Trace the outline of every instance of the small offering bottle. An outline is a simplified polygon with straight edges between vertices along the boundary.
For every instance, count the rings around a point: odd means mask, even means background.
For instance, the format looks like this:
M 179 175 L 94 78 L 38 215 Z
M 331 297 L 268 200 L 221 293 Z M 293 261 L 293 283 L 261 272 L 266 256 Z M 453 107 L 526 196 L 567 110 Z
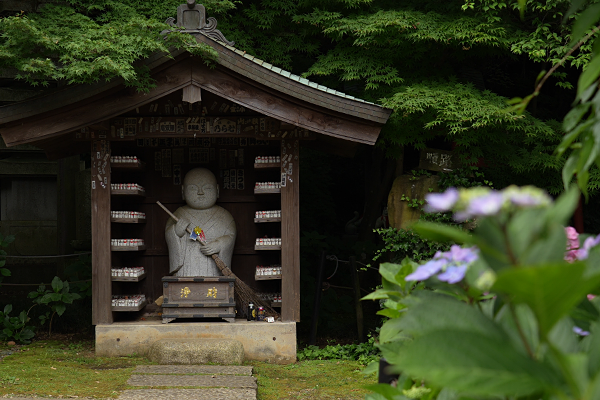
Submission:
M 256 320 L 257 315 L 256 314 L 256 309 L 253 303 L 249 303 L 248 305 L 247 316 L 247 321 L 252 321 Z

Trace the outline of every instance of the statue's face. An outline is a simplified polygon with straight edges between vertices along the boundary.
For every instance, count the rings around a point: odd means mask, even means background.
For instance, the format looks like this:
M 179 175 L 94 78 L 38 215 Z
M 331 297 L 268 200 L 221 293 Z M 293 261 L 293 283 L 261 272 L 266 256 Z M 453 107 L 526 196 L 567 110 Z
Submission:
M 184 198 L 188 206 L 195 209 L 207 209 L 213 207 L 216 203 L 218 196 L 218 189 L 214 175 L 210 171 L 203 169 L 189 171 L 184 180 L 183 190 Z

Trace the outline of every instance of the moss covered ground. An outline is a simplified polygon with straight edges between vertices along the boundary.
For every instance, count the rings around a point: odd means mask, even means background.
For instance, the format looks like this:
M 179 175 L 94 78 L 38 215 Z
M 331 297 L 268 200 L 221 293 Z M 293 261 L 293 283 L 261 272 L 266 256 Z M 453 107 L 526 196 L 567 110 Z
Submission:
M 62 340 L 58 341 L 44 340 L 24 346 L 8 346 L 0 343 L 0 397 L 33 396 L 61 398 L 116 398 L 123 389 L 137 389 L 126 384 L 136 365 L 151 364 L 146 358 L 136 356 L 111 358 L 95 357 L 93 341 L 84 341 Z M 247 363 L 254 366 L 254 375 L 258 380 L 258 399 L 263 400 L 288 399 L 363 399 L 366 391 L 362 386 L 376 382 L 374 376 L 365 377 L 360 371 L 363 367 L 356 361 L 326 360 L 328 361 L 304 361 L 289 365 L 279 365 L 255 362 Z

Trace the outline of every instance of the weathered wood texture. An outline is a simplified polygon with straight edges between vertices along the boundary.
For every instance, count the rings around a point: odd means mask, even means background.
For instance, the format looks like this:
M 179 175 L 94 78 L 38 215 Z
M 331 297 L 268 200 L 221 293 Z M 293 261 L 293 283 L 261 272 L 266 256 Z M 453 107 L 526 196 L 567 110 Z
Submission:
M 110 242 L 111 236 L 110 213 L 111 202 L 110 187 L 111 180 L 110 171 L 110 149 L 109 142 L 105 140 L 92 141 L 91 155 L 92 161 L 92 191 L 91 195 L 92 219 L 92 321 L 93 325 L 104 324 L 109 324 L 113 322 L 111 307 L 112 292 L 111 287 L 111 259 Z
M 53 95 L 0 108 L 0 124 L 6 124 L 0 128 L 0 133 L 8 146 L 26 143 L 44 144 L 47 139 L 59 136 L 99 122 L 152 102 L 179 89 L 194 85 L 230 100 L 250 109 L 293 125 L 331 136 L 362 143 L 375 144 L 383 122 L 389 115 L 389 110 L 348 99 L 325 92 L 284 77 L 254 63 L 247 65 L 248 60 L 238 54 L 225 49 L 222 55 L 223 63 L 228 56 L 231 60 L 223 65 L 245 67 L 244 71 L 252 70 L 252 74 L 243 75 L 224 67 L 211 69 L 197 58 L 185 55 L 172 62 L 165 62 L 161 57 L 147 64 L 155 67 L 152 75 L 157 85 L 147 93 L 139 93 L 132 89 L 123 89 L 123 85 L 115 81 L 101 86 L 86 86 L 87 91 L 78 86 L 61 90 Z M 300 98 L 295 94 L 305 92 L 311 95 Z M 365 107 L 371 107 L 370 111 L 358 112 Z M 376 112 L 383 112 L 383 116 L 372 116 Z
M 105 96 L 94 101 L 80 105 L 74 105 L 61 108 L 53 112 L 40 115 L 36 118 L 31 118 L 7 124 L 4 128 L 0 129 L 0 133 L 8 146 L 38 141 L 42 139 L 46 139 L 79 129 L 92 124 L 98 123 L 127 111 L 146 104 L 188 85 L 190 81 L 190 59 L 186 59 L 152 76 L 156 81 L 156 86 L 148 93 L 140 93 L 133 90 L 122 90 L 109 96 Z
M 283 140 L 281 157 L 284 161 L 286 156 L 291 161 L 282 164 L 282 175 L 285 174 L 286 186 L 281 189 L 281 197 L 282 227 L 281 225 L 282 248 L 282 321 L 300 321 L 300 256 L 299 252 L 300 246 L 299 234 L 300 230 L 299 213 L 299 140 Z
M 4 107 L 0 107 L 0 124 L 4 124 L 9 122 L 23 119 L 67 107 L 80 107 L 82 103 L 94 98 L 99 95 L 104 96 L 109 95 L 111 90 L 116 88 L 123 87 L 123 79 L 115 79 L 109 82 L 101 81 L 95 84 L 67 86 L 57 90 L 46 91 L 43 96 Z M 172 58 L 163 53 L 157 53 L 145 60 L 143 64 L 152 69 L 154 73 L 158 72 L 160 68 L 173 62 Z M 172 57 L 177 57 L 184 53 L 184 49 L 170 52 Z
M 260 113 L 290 124 L 328 135 L 362 143 L 374 144 L 381 129 L 381 125 L 321 108 L 276 91 L 242 76 L 225 70 L 212 69 L 199 62 L 195 62 L 192 74 L 193 82 L 202 88 Z

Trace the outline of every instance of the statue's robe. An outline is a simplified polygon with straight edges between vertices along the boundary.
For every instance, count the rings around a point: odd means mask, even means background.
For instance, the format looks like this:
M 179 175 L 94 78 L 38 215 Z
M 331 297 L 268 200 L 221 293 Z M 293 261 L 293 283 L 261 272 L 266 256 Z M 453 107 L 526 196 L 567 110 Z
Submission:
M 190 221 L 192 230 L 196 225 L 204 231 L 206 238 L 206 244 L 218 239 L 222 246 L 221 251 L 217 254 L 230 269 L 236 235 L 235 223 L 230 213 L 222 207 L 215 205 L 209 209 L 203 210 L 194 209 L 188 206 L 183 206 L 177 209 L 174 214 L 179 218 L 184 218 Z M 182 266 L 175 275 L 180 276 L 218 276 L 222 275 L 211 256 L 202 255 L 199 242 L 190 239 L 187 232 L 180 238 L 175 232 L 175 221 L 169 218 L 165 230 L 165 236 L 169 252 L 170 272 Z

